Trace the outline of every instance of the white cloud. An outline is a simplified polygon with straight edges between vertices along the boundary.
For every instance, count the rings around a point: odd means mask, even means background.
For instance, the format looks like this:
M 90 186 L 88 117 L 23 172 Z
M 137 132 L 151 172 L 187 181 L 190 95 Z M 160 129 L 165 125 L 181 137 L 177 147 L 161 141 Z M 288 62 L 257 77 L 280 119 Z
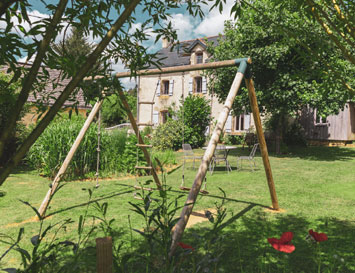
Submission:
M 234 4 L 234 1 L 230 0 L 228 0 L 224 6 L 222 13 L 219 12 L 218 8 L 215 8 L 211 11 L 207 13 L 206 11 L 205 16 L 205 17 L 195 29 L 194 33 L 196 38 L 198 37 L 205 36 L 213 36 L 223 32 L 224 26 L 224 22 L 227 20 L 232 20 L 235 18 L 234 17 L 230 15 L 231 9 Z
M 194 33 L 194 26 L 196 23 L 191 16 L 190 16 L 186 14 L 178 13 L 172 15 L 170 20 L 172 24 L 174 29 L 176 29 L 178 37 L 178 40 L 187 40 L 192 38 Z

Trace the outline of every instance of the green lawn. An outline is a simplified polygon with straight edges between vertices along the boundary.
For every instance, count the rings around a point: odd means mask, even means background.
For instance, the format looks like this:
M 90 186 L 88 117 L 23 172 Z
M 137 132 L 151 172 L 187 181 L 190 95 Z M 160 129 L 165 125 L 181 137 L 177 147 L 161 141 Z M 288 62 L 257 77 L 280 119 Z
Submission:
M 310 229 L 327 233 L 329 240 L 321 243 L 321 272 L 355 272 L 355 149 L 335 147 L 310 147 L 290 149 L 290 154 L 279 156 L 270 155 L 270 160 L 279 202 L 283 213 L 273 213 L 266 209 L 271 203 L 260 153 L 256 158 L 258 170 L 253 172 L 247 169 L 236 171 L 236 155 L 248 154 L 248 150 L 239 148 L 232 151 L 229 159 L 234 170 L 228 175 L 223 166 L 216 169 L 213 175 L 207 174 L 207 189 L 211 194 L 199 197 L 195 206 L 195 211 L 214 207 L 222 202 L 223 195 L 219 188 L 223 189 L 226 194 L 224 206 L 227 210 L 227 216 L 218 232 L 220 236 L 217 244 L 207 251 L 204 239 L 199 237 L 207 232 L 212 226 L 209 222 L 198 224 L 187 230 L 183 240 L 197 249 L 186 257 L 184 264 L 196 265 L 210 254 L 212 258 L 202 265 L 218 272 L 318 272 L 314 246 L 304 240 Z M 30 238 L 38 233 L 39 222 L 23 222 L 34 216 L 33 211 L 18 200 L 29 201 L 35 208 L 39 206 L 48 189 L 49 180 L 38 176 L 34 170 L 18 169 L 5 183 L 0 192 L 1 226 L 1 233 L 16 237 L 19 229 L 24 226 L 26 232 L 20 244 L 27 249 L 31 249 Z M 143 229 L 143 218 L 133 212 L 128 202 L 142 202 L 133 198 L 134 179 L 112 179 L 103 181 L 100 187 L 94 191 L 92 200 L 108 203 L 107 217 L 116 219 L 113 226 L 117 232 L 116 241 L 123 242 L 122 253 L 139 252 L 143 246 L 138 233 L 131 233 L 129 227 L 129 218 L 134 229 Z M 63 188 L 55 195 L 44 224 L 48 225 L 71 217 L 75 222 L 66 226 L 66 230 L 59 231 L 61 238 L 70 239 L 77 238 L 77 228 L 79 216 L 85 213 L 88 199 L 88 192 L 82 189 L 94 187 L 95 181 L 73 181 L 65 183 Z M 267 242 L 268 237 L 279 237 L 285 230 L 294 232 L 293 242 L 297 249 L 291 254 L 278 253 Z M 167 183 L 171 188 L 168 193 L 170 199 L 182 193 L 179 189 L 183 169 L 178 168 L 167 176 Z M 19 267 L 21 257 L 15 252 L 10 252 L 1 262 L 0 267 Z M 95 249 L 88 247 L 86 255 L 88 268 L 95 272 Z M 189 187 L 192 183 L 196 172 L 190 168 L 185 171 L 185 179 Z M 95 238 L 104 234 L 94 231 L 88 245 L 93 247 Z M 0 244 L 0 256 L 6 249 L 5 244 Z M 89 214 L 97 213 L 89 206 Z M 181 161 L 181 153 L 176 156 Z M 180 203 L 186 200 L 182 197 Z M 84 272 L 92 272 L 88 269 Z

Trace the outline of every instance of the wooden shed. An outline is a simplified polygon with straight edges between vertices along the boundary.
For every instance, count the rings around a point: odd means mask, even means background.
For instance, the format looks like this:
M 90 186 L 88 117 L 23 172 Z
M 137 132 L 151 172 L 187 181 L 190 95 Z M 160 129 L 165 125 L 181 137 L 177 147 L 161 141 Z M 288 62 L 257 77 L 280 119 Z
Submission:
M 345 105 L 344 109 L 340 111 L 338 115 L 331 115 L 325 118 L 320 117 L 317 113 L 317 110 L 307 107 L 303 110 L 301 115 L 300 122 L 305 131 L 305 135 L 308 141 L 313 142 L 315 141 L 329 143 L 341 143 L 345 144 L 352 143 L 352 141 L 355 141 L 355 103 L 350 102 Z

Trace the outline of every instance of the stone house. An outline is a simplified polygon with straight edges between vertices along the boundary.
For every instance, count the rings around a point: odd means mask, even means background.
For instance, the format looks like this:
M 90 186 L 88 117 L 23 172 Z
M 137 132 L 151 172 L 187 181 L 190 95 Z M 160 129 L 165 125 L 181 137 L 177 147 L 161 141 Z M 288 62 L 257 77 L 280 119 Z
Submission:
M 204 76 L 202 71 L 188 71 L 186 72 L 172 73 L 159 75 L 141 76 L 139 82 L 139 88 L 138 95 L 140 103 L 137 112 L 137 120 L 142 124 L 153 123 L 155 126 L 166 122 L 169 108 L 174 105 L 180 106 L 182 97 L 186 98 L 189 95 L 202 96 L 210 101 L 212 113 L 211 115 L 213 120 L 217 120 L 219 114 L 223 105 L 219 103 L 215 95 L 208 92 L 207 87 L 209 79 Z M 206 50 L 207 46 L 206 41 L 216 44 L 218 43 L 219 36 L 212 36 L 214 37 L 200 38 L 192 40 L 182 41 L 174 47 L 165 40 L 163 40 L 163 48 L 157 52 L 157 57 L 162 59 L 162 68 L 198 64 L 204 63 L 208 61 L 209 55 Z M 229 116 L 225 126 L 225 133 L 239 135 L 247 131 L 254 124 L 251 113 L 246 113 L 237 117 Z
M 26 125 L 28 125 L 36 122 L 40 114 L 38 111 L 40 105 L 46 108 L 50 107 L 54 104 L 55 100 L 61 93 L 70 81 L 70 79 L 61 79 L 61 73 L 59 70 L 51 69 L 46 68 L 49 74 L 49 78 L 44 87 L 42 91 L 35 93 L 31 92 L 27 100 L 29 107 L 28 111 L 22 119 L 22 122 Z M 63 105 L 63 111 L 67 112 L 74 108 L 74 105 L 76 105 L 79 114 L 86 116 L 87 111 L 93 107 L 91 105 L 86 103 L 84 98 L 83 91 L 79 90 L 75 96 L 71 96 Z M 6 73 L 7 68 L 8 67 L 4 66 L 0 68 L 0 72 Z M 25 63 L 19 63 L 18 65 L 30 67 L 30 65 Z

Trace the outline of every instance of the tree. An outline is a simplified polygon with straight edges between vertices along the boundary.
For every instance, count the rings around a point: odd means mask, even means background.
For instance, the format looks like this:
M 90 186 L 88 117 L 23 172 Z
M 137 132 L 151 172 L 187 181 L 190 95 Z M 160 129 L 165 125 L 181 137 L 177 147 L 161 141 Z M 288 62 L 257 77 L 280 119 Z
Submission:
M 345 60 L 351 64 L 355 64 L 355 36 L 353 15 L 355 11 L 355 1 L 331 0 L 297 0 L 293 2 L 293 7 L 304 16 L 306 20 L 314 20 L 321 27 L 321 31 L 325 34 L 333 45 L 335 50 L 342 55 Z M 298 33 L 294 31 L 292 26 L 280 23 L 277 17 L 273 18 L 266 16 L 258 6 L 256 1 L 243 0 L 236 1 L 232 9 L 236 18 L 241 15 L 244 11 L 252 10 L 258 14 L 262 18 L 275 27 L 286 36 L 292 39 L 298 39 Z M 355 94 L 355 88 L 347 82 L 346 77 L 342 70 L 323 61 L 324 67 L 341 79 L 344 86 L 353 97 Z M 318 60 L 318 62 L 322 62 L 324 50 L 321 48 L 313 48 L 299 40 L 301 46 L 307 56 Z M 289 1 L 277 0 L 273 0 L 272 3 L 276 10 L 288 9 Z M 214 6 L 222 6 L 222 0 L 216 0 Z
M 274 1 L 264 0 L 255 2 L 252 7 L 248 7 L 244 10 L 236 24 L 230 22 L 226 23 L 224 32 L 225 36 L 216 47 L 210 45 L 209 50 L 213 56 L 212 60 L 221 60 L 239 57 L 251 56 L 253 61 L 252 70 L 261 112 L 271 113 L 276 123 L 277 147 L 278 153 L 286 120 L 290 116 L 294 116 L 306 105 L 317 108 L 319 113 L 326 115 L 338 112 L 350 98 L 350 94 L 345 89 L 342 82 L 324 65 L 324 61 L 342 70 L 344 74 L 350 73 L 354 74 L 354 67 L 347 63 L 342 56 L 335 51 L 333 46 L 319 27 L 302 12 L 296 9 L 291 1 L 284 1 L 283 10 L 277 10 Z M 224 101 L 227 95 L 227 91 L 232 81 L 231 69 L 222 69 L 210 72 L 213 78 L 212 85 L 220 101 Z M 234 113 L 237 114 L 249 108 L 247 92 L 243 92 L 237 97 L 233 107 Z M 324 60 L 321 62 L 303 53 L 300 42 L 306 46 L 322 50 Z M 279 24 L 292 28 L 298 39 L 291 38 L 279 30 Z M 350 82 L 354 82 L 351 77 L 344 75 L 343 78 Z M 270 23 L 276 20 L 276 25 Z M 259 16 L 262 10 L 263 16 Z
M 108 97 L 104 102 L 102 108 L 102 119 L 106 126 L 112 126 L 127 122 L 129 122 L 129 120 L 126 111 L 124 107 L 119 99 L 118 95 L 114 94 Z M 135 114 L 136 116 L 136 108 L 137 100 L 136 96 L 131 94 L 129 90 L 126 94 L 126 98 L 131 110 L 134 116 Z
M 31 22 L 27 9 L 30 5 L 28 0 L 22 1 L 6 1 L 0 5 L 0 16 L 5 12 L 5 17 L 0 19 L 6 27 L 0 30 L 0 65 L 6 64 L 10 67 L 8 72 L 13 72 L 12 82 L 21 79 L 22 86 L 15 104 L 9 115 L 9 119 L 0 135 L 0 159 L 4 154 L 4 149 L 11 139 L 11 134 L 16 126 L 17 121 L 30 93 L 40 92 L 42 87 L 49 77 L 47 68 L 61 69 L 60 79 L 68 78 L 70 81 L 54 104 L 43 117 L 15 153 L 7 156 L 6 164 L 0 169 L 0 185 L 2 185 L 12 170 L 21 160 L 33 144 L 53 119 L 64 103 L 82 82 L 85 76 L 94 76 L 98 75 L 92 69 L 100 59 L 103 64 L 103 71 L 108 71 L 110 59 L 116 62 L 120 59 L 135 75 L 135 71 L 146 68 L 152 65 L 159 65 L 159 62 L 152 61 L 156 54 L 150 54 L 142 44 L 148 38 L 147 29 L 153 28 L 156 35 L 156 42 L 162 35 L 170 41 L 176 39 L 176 34 L 169 19 L 169 10 L 180 7 L 183 1 L 160 1 L 137 0 L 127 1 L 105 0 L 101 1 L 61 0 L 56 5 L 47 3 L 46 8 L 52 15 L 48 18 L 44 18 L 35 22 Z M 93 37 L 101 40 L 75 71 L 75 76 L 71 72 L 73 67 L 78 66 L 68 57 L 58 58 L 58 54 L 50 47 L 57 35 L 68 27 L 78 27 L 87 35 L 92 32 Z M 142 12 L 147 13 L 147 19 L 142 23 L 142 27 L 133 32 L 127 31 L 137 20 L 133 14 L 138 5 Z M 203 15 L 200 5 L 207 1 L 187 1 L 184 7 L 193 15 Z M 16 58 L 21 56 L 22 52 L 27 52 L 28 58 L 35 57 L 32 66 L 27 69 L 22 67 L 17 64 Z M 104 73 L 99 83 L 101 87 L 110 86 L 111 79 Z M 15 26 L 12 19 L 17 19 L 19 23 L 26 22 L 30 25 L 29 30 L 20 25 Z M 117 14 L 117 19 L 112 19 L 112 14 Z M 10 31 L 15 28 L 15 32 Z

